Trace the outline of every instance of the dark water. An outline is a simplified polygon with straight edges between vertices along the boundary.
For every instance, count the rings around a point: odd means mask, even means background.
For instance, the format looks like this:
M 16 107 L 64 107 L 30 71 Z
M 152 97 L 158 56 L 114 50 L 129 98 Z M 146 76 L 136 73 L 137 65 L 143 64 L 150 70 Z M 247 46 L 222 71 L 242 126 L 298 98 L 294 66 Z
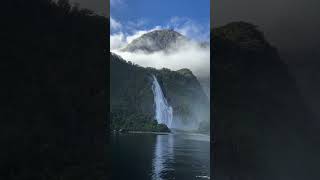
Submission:
M 209 136 L 197 134 L 178 133 L 168 134 L 157 134 L 136 133 L 132 134 L 116 134 L 112 135 L 112 155 L 113 159 L 112 166 L 113 180 L 172 180 L 170 179 L 180 180 L 209 179 L 210 175 L 210 147 Z

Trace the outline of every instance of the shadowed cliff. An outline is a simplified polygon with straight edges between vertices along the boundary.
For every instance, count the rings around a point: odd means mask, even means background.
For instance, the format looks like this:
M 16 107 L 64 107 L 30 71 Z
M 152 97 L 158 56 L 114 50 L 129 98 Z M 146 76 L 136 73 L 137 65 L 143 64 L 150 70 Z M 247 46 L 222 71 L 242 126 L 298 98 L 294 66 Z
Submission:
M 1 1 L 1 22 L 3 26 L 1 34 L 1 74 L 1 112 L 0 116 L 1 122 L 1 128 L 0 179 L 35 179 L 51 180 L 66 179 L 96 179 L 107 178 L 108 169 L 105 162 L 106 126 L 106 107 L 107 61 L 108 57 L 104 52 L 109 43 L 107 39 L 108 29 L 108 20 L 93 13 L 89 10 L 70 5 L 67 0 L 59 0 L 57 4 L 49 0 L 35 0 L 29 1 L 19 0 Z
M 235 22 L 212 30 L 211 51 L 213 59 L 213 109 L 214 122 L 213 139 L 214 168 L 213 173 L 217 180 L 230 178 L 245 179 L 307 179 L 315 177 L 316 171 L 315 164 L 317 157 L 316 141 L 319 136 L 312 123 L 314 117 L 306 107 L 294 80 L 289 73 L 287 66 L 279 57 L 277 50 L 266 41 L 263 34 L 253 25 L 242 22 Z

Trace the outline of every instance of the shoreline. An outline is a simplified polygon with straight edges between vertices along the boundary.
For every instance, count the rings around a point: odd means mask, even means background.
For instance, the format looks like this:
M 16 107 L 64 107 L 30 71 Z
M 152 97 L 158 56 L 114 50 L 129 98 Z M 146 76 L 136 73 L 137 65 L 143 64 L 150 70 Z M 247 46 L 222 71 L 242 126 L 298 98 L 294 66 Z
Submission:
M 113 134 L 157 134 L 162 135 L 179 134 L 183 134 L 194 135 L 209 136 L 210 138 L 210 134 L 200 133 L 189 131 L 191 132 L 185 131 L 174 131 L 174 130 L 170 132 L 164 132 L 148 131 L 128 131 L 122 132 L 116 131 L 112 131 Z
M 163 134 L 167 135 L 170 134 L 174 134 L 171 132 L 160 132 L 146 131 L 129 131 L 126 133 L 137 134 Z
M 110 131 L 114 134 L 164 134 L 168 135 L 169 134 L 174 134 L 171 132 L 162 132 L 148 131 L 127 131 L 123 132 L 115 131 Z

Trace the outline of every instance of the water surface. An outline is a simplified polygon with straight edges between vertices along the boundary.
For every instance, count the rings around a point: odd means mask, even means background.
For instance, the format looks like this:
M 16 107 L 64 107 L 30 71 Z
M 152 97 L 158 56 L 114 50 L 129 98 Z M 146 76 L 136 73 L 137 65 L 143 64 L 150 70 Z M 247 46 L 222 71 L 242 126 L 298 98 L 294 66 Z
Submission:
M 210 175 L 210 147 L 209 136 L 200 134 L 178 133 L 161 134 L 143 133 L 131 133 L 127 134 L 116 134 L 112 135 L 112 154 L 113 160 L 112 164 L 113 168 L 113 180 L 176 180 L 180 180 L 209 179 Z

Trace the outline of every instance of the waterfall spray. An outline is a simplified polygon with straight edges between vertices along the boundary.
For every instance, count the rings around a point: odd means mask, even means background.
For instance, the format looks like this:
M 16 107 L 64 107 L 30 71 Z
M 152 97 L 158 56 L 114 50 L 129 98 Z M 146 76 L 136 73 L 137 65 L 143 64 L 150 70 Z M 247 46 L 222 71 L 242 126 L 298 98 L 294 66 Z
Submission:
M 152 74 L 153 80 L 152 90 L 154 95 L 155 111 L 155 118 L 159 124 L 163 124 L 167 125 L 168 128 L 172 128 L 173 112 L 172 108 L 168 103 L 162 91 L 161 87 L 158 82 L 156 77 L 153 75 Z

